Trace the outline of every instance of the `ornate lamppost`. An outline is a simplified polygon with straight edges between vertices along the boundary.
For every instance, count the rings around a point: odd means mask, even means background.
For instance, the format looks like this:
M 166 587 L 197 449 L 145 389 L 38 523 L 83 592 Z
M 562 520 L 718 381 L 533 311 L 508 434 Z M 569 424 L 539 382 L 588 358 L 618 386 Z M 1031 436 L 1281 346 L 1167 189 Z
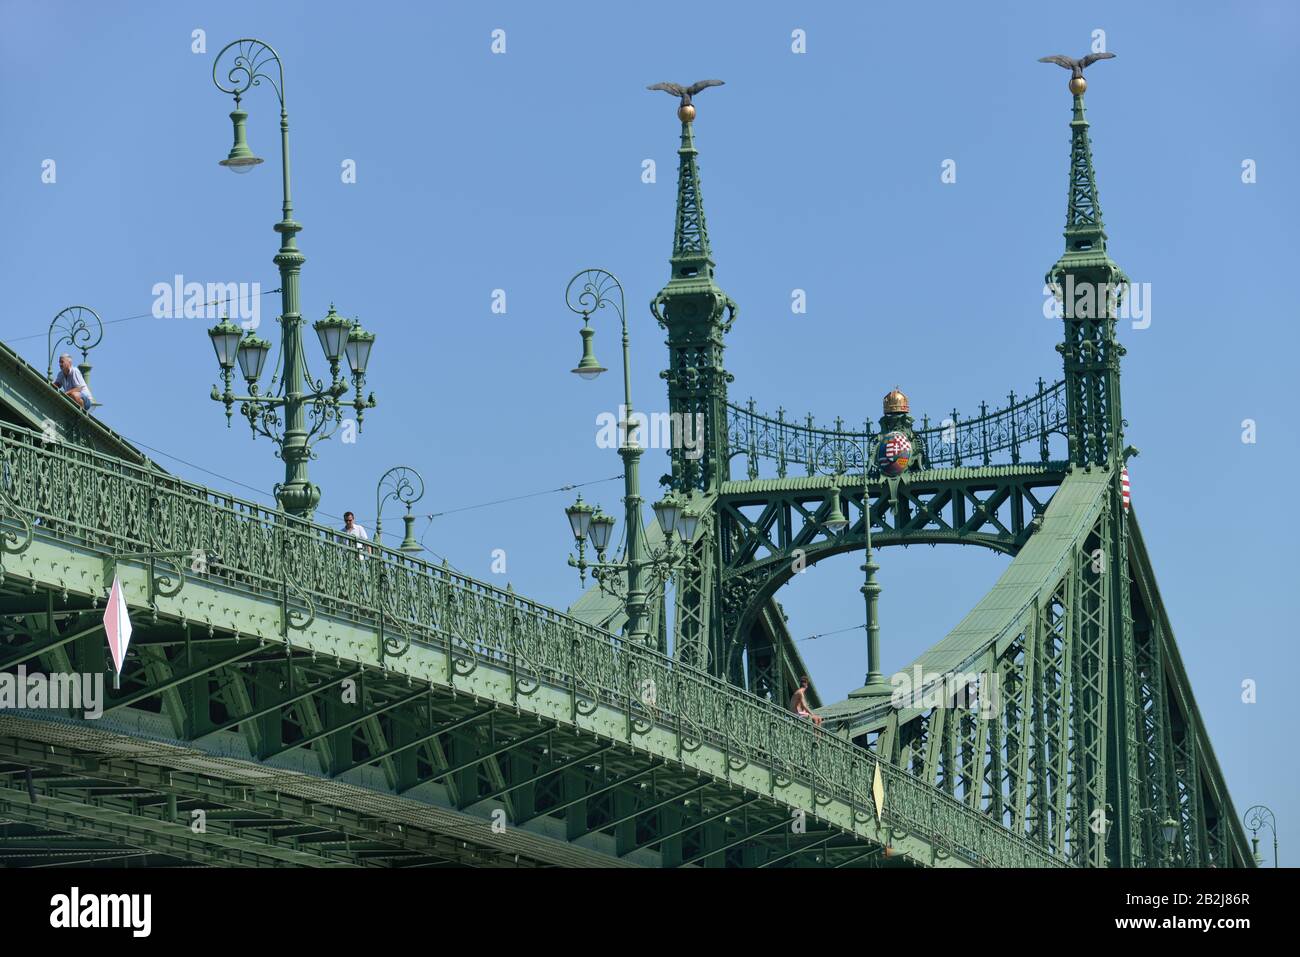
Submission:
M 627 618 L 627 632 L 634 641 L 650 644 L 647 609 L 648 574 L 664 580 L 676 569 L 690 563 L 689 543 L 694 539 L 701 515 L 670 494 L 652 506 L 667 544 L 663 550 L 651 550 L 646 540 L 641 511 L 642 500 L 639 487 L 639 461 L 642 451 L 636 437 L 630 386 L 629 337 L 623 288 L 616 277 L 605 269 L 591 268 L 578 272 L 566 286 L 566 303 L 569 309 L 582 317 L 582 358 L 572 372 L 590 381 L 606 370 L 594 356 L 594 329 L 589 325 L 593 314 L 609 305 L 618 316 L 622 327 L 624 395 L 619 454 L 624 462 L 626 542 L 623 560 L 604 560 L 616 520 L 584 503 L 581 498 L 565 510 L 579 550 L 578 558 L 569 557 L 569 565 L 578 568 L 583 581 L 588 568 L 604 590 L 616 595 L 614 583 L 619 573 L 626 574 L 626 592 L 623 596 Z M 598 560 L 587 562 L 584 548 L 589 537 Z
M 1257 864 L 1262 864 L 1262 858 L 1259 852 L 1259 843 L 1258 832 L 1261 827 L 1266 827 L 1272 832 L 1273 840 L 1274 864 L 1275 868 L 1279 866 L 1278 855 L 1278 845 L 1275 818 L 1273 812 L 1264 805 L 1255 805 L 1247 810 L 1243 819 L 1246 828 L 1252 832 L 1252 852 Z
M 82 352 L 82 362 L 77 365 L 88 386 L 92 367 L 88 362 L 88 352 L 100 343 L 103 334 L 102 321 L 96 312 L 88 306 L 74 305 L 61 310 L 52 320 L 47 335 L 48 357 L 47 378 L 53 378 L 57 351 L 64 343 Z
M 375 543 L 382 543 L 382 509 L 387 500 L 394 499 L 406 505 L 404 539 L 398 547 L 403 552 L 419 552 L 423 548 L 413 535 L 413 528 L 416 517 L 412 512 L 412 505 L 423 497 L 425 488 L 422 476 L 415 469 L 404 466 L 397 466 L 386 471 L 377 483 L 376 498 Z
M 304 355 L 298 281 L 305 256 L 298 250 L 295 237 L 302 227 L 292 216 L 287 115 L 283 63 L 273 49 L 261 40 L 242 37 L 223 48 L 214 61 L 213 80 L 218 89 L 234 96 L 235 110 L 230 114 L 235 138 L 228 157 L 219 164 L 241 174 L 263 162 L 248 146 L 245 124 L 248 114 L 240 109 L 242 95 L 265 80 L 275 92 L 280 104 L 283 200 L 281 220 L 273 228 L 282 235 L 280 248 L 274 259 L 281 276 L 281 350 L 271 384 L 280 378 L 278 393 L 261 393 L 258 382 L 272 344 L 225 318 L 209 332 L 221 370 L 224 390 L 212 389 L 211 398 L 224 403 L 229 427 L 235 402 L 255 435 L 262 434 L 279 446 L 277 453 L 285 462 L 285 481 L 274 488 L 281 509 L 293 516 L 309 519 L 320 499 L 320 488 L 308 482 L 308 462 L 314 455 L 311 445 L 330 436 L 343 420 L 341 397 L 347 392 L 347 384 L 339 372 L 339 359 L 346 354 L 355 392 L 352 403 L 359 429 L 366 409 L 376 406 L 374 395 L 362 399 L 365 372 L 376 335 L 363 329 L 357 320 L 337 315 L 332 304 L 327 316 L 313 324 L 330 368 L 330 384 L 312 378 Z M 232 373 L 237 361 L 248 385 L 248 395 L 236 395 L 232 389 Z M 230 52 L 227 71 L 222 73 L 223 58 Z

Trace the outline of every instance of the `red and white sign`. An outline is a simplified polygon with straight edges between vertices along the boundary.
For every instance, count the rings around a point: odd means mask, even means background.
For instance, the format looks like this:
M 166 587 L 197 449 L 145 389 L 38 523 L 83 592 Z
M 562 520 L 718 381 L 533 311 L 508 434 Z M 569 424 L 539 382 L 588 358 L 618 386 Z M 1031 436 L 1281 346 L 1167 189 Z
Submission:
M 115 575 L 103 619 L 106 634 L 115 669 L 116 676 L 120 676 L 130 640 L 132 629 L 127 606 L 119 580 Z
M 1122 505 L 1125 512 L 1129 511 L 1130 505 L 1130 484 L 1128 470 L 1126 466 L 1121 470 L 1121 483 Z

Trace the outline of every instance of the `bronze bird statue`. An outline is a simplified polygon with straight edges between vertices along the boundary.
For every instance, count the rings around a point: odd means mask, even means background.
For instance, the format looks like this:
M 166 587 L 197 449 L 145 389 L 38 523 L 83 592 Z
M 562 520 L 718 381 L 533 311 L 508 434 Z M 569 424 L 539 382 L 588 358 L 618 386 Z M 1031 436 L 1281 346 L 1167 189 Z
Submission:
M 1114 58 L 1116 54 L 1109 52 L 1090 53 L 1080 59 L 1075 59 L 1062 55 L 1053 55 L 1040 58 L 1039 62 L 1054 63 L 1073 72 L 1069 83 L 1069 89 L 1076 95 L 1081 95 L 1086 89 L 1086 81 L 1083 74 L 1084 69 L 1098 60 Z
M 669 94 L 680 98 L 680 104 L 678 110 L 678 117 L 684 124 L 693 121 L 695 114 L 695 109 L 692 102 L 692 97 L 708 87 L 724 85 L 724 81 L 716 79 L 701 80 L 689 86 L 666 82 L 659 83 L 646 87 L 650 91 L 661 90 Z

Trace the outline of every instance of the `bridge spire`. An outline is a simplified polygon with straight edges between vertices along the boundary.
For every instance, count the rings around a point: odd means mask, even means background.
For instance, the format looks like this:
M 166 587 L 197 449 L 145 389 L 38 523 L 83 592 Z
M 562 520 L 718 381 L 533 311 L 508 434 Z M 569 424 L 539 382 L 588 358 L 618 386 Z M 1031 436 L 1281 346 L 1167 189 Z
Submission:
M 1129 279 L 1108 254 L 1085 110 L 1083 69 L 1096 60 L 1114 57 L 1108 53 L 1095 53 L 1077 60 L 1059 56 L 1046 58 L 1072 70 L 1070 85 L 1073 101 L 1069 195 L 1065 233 L 1066 248 L 1045 279 L 1060 302 L 1065 335 L 1057 349 L 1063 356 L 1070 463 L 1085 469 L 1099 468 L 1110 472 L 1109 505 L 1100 520 L 1096 541 L 1103 557 L 1100 592 L 1109 598 L 1106 616 L 1106 678 L 1103 726 L 1110 739 L 1106 757 L 1105 803 L 1115 824 L 1084 853 L 1093 864 L 1109 861 L 1131 868 L 1150 858 L 1151 841 L 1144 841 L 1143 809 L 1146 804 L 1140 770 L 1144 746 L 1137 734 L 1146 721 L 1137 704 L 1136 643 L 1131 608 L 1127 517 L 1122 506 L 1122 466 L 1130 450 L 1124 444 L 1120 389 L 1120 360 L 1125 351 L 1115 335 L 1121 297 L 1129 291 Z
M 1043 59 L 1073 69 L 1069 86 L 1073 97 L 1068 201 L 1064 234 L 1066 250 L 1046 274 L 1045 282 L 1060 303 L 1066 338 L 1057 348 L 1064 358 L 1070 461 L 1083 466 L 1109 466 L 1123 447 L 1119 386 L 1119 358 L 1125 353 L 1115 336 L 1118 306 L 1130 280 L 1108 254 L 1084 101 L 1085 81 L 1081 70 L 1091 63 L 1114 54 L 1093 54 L 1076 61 L 1062 55 Z
M 697 162 L 698 152 L 694 142 L 693 132 L 694 106 L 679 107 L 678 115 L 682 120 L 681 139 L 678 151 L 679 161 L 678 184 L 674 239 L 671 261 L 673 269 L 672 278 L 692 278 L 701 274 L 711 279 L 715 264 L 712 259 Z
M 684 435 L 695 442 L 672 442 L 670 475 L 664 482 L 681 493 L 712 490 L 729 478 L 726 438 L 726 385 L 731 379 L 723 364 L 724 337 L 737 316 L 737 305 L 717 286 L 702 197 L 693 125 L 697 111 L 690 98 L 709 86 L 721 85 L 721 81 L 705 80 L 687 87 L 663 82 L 650 87 L 682 98 L 677 113 L 681 127 L 675 224 L 669 283 L 651 301 L 651 311 L 668 333 L 669 367 L 661 374 L 668 384 L 669 410 Z

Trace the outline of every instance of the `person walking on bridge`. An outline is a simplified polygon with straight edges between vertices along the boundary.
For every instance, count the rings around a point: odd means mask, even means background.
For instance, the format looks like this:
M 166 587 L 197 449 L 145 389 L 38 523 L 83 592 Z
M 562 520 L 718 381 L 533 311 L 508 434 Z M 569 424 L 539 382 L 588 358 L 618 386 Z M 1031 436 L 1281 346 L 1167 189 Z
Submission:
M 370 547 L 361 543 L 368 541 L 369 537 L 366 529 L 355 521 L 355 517 L 353 511 L 348 511 L 343 514 L 345 524 L 342 530 L 343 534 L 351 536 L 356 540 L 356 546 L 359 551 L 359 557 L 364 561 L 364 553 Z

